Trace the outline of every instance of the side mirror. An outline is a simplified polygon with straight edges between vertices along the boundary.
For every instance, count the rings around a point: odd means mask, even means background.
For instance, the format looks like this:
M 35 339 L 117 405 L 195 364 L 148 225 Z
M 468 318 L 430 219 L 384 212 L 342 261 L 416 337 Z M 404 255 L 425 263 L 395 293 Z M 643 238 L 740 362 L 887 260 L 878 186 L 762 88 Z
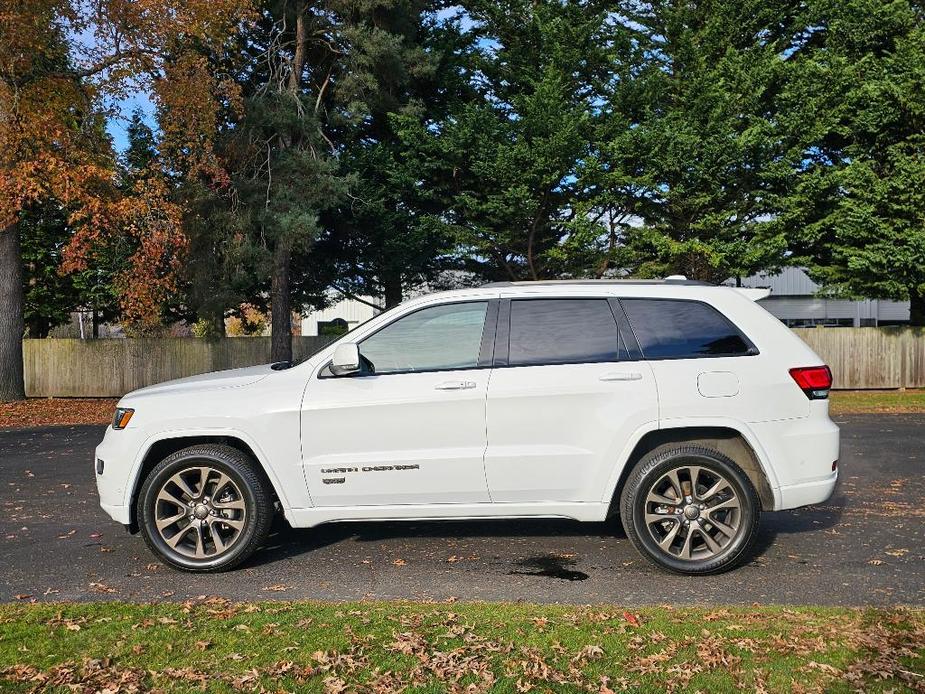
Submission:
M 357 344 L 350 342 L 340 344 L 336 348 L 330 366 L 331 372 L 336 376 L 346 376 L 360 371 L 360 356 Z

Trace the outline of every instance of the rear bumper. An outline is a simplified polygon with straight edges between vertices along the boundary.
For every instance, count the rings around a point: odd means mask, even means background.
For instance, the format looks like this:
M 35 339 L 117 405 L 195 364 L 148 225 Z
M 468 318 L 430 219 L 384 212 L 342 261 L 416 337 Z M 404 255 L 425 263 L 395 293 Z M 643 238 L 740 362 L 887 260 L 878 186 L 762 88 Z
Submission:
M 829 419 L 826 408 L 801 419 L 755 423 L 751 425 L 765 452 L 776 483 L 775 510 L 783 510 L 822 502 L 829 498 L 834 491 L 838 474 L 832 464 L 839 460 L 840 438 L 840 429 Z
M 810 505 L 822 503 L 829 499 L 833 493 L 837 482 L 838 472 L 837 470 L 827 477 L 817 480 L 781 487 L 779 491 L 780 495 L 780 506 L 778 510 L 790 509 Z

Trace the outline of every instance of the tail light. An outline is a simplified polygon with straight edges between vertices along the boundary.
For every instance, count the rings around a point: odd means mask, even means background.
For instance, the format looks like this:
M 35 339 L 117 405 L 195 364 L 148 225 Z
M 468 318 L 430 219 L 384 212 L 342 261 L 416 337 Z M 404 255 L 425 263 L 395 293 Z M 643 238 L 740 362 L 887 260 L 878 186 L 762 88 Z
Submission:
M 788 371 L 797 384 L 803 391 L 809 399 L 828 399 L 829 391 L 832 385 L 832 374 L 829 366 L 824 366 L 804 367 L 793 368 Z

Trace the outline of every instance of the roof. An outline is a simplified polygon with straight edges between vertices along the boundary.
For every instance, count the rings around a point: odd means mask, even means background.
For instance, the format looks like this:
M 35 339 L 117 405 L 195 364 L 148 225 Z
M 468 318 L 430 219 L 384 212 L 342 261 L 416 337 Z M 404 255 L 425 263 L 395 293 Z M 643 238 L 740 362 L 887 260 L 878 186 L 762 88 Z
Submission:
M 481 285 L 483 287 L 514 287 L 545 286 L 580 285 L 675 285 L 698 286 L 715 286 L 710 283 L 678 277 L 678 278 L 669 277 L 664 279 L 592 279 L 570 280 L 549 280 L 506 282 L 494 282 Z

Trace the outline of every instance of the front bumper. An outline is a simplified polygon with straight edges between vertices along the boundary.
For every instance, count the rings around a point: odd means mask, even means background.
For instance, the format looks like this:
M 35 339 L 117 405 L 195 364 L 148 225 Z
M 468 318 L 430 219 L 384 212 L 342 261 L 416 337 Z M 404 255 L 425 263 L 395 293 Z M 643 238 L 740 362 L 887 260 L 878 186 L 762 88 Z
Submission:
M 132 525 L 131 510 L 130 506 L 126 505 L 120 505 L 114 506 L 100 502 L 100 507 L 115 521 L 125 526 L 129 527 Z
M 141 432 L 132 429 L 131 425 L 125 429 L 117 431 L 108 426 L 103 441 L 97 446 L 92 463 L 100 500 L 100 507 L 114 520 L 124 525 L 131 525 L 131 504 L 132 476 L 136 456 L 139 449 L 138 437 Z M 103 473 L 96 472 L 99 460 L 103 461 Z

